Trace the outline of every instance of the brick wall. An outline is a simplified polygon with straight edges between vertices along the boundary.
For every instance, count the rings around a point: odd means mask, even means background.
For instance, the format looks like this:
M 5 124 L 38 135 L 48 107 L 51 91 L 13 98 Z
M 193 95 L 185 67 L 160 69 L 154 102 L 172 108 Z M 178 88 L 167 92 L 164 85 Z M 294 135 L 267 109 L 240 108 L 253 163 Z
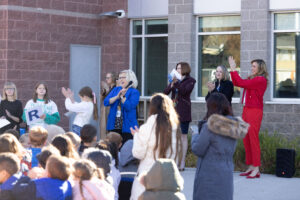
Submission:
M 68 127 L 68 119 L 62 114 L 65 112 L 64 103 L 64 99 L 60 91 L 61 86 L 69 86 L 70 52 L 70 44 L 95 45 L 102 45 L 102 77 L 105 77 L 104 73 L 112 70 L 116 71 L 127 68 L 129 61 L 128 57 L 129 53 L 129 21 L 126 19 L 97 19 L 95 14 L 99 14 L 102 10 L 111 11 L 127 8 L 127 1 L 122 1 L 116 0 L 114 1 L 90 0 L 9 0 L 8 3 L 13 6 L 6 11 L 0 11 L 0 44 L 1 48 L 0 53 L 0 87 L 1 89 L 5 80 L 16 82 L 19 98 L 24 104 L 32 97 L 34 85 L 41 80 L 48 85 L 50 98 L 54 100 L 58 106 L 62 119 L 58 124 L 66 128 Z M 29 10 L 18 10 L 20 6 L 28 7 Z M 38 12 L 34 9 L 39 7 L 44 8 Z
M 101 28 L 102 26 L 101 34 L 102 56 L 102 81 L 107 72 L 112 72 L 112 71 L 117 73 L 121 71 L 129 68 L 129 33 L 130 21 L 126 17 L 121 19 L 113 18 L 107 18 L 101 20 Z M 127 0 L 118 0 L 114 1 L 104 0 L 103 3 L 102 12 L 117 11 L 115 10 L 123 9 L 127 14 Z

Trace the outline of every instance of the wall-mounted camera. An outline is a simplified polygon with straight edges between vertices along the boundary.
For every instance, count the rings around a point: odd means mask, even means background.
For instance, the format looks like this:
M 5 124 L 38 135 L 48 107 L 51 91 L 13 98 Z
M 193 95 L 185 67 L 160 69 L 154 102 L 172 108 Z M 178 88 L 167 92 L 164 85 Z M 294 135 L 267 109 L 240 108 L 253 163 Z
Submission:
M 109 17 L 120 18 L 124 18 L 125 16 L 126 15 L 124 10 L 118 10 L 116 11 L 108 12 L 104 12 L 100 14 L 99 15 L 100 18 L 105 17 Z

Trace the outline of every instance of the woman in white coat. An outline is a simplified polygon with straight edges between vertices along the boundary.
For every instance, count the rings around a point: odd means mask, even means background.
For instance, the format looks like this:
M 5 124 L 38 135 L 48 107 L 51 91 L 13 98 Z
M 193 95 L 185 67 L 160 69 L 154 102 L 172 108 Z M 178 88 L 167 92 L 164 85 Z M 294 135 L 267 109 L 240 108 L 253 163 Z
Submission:
M 140 175 L 149 171 L 154 163 L 159 158 L 170 158 L 176 160 L 180 159 L 182 153 L 180 129 L 178 116 L 174 108 L 172 100 L 168 96 L 161 93 L 158 93 L 153 95 L 150 101 L 149 113 L 149 117 L 146 123 L 142 125 L 139 130 L 136 126 L 134 130 L 131 127 L 131 131 L 134 136 L 132 153 L 134 157 L 140 160 L 140 163 L 138 169 L 138 175 L 135 179 L 132 188 L 131 196 L 130 200 L 137 200 L 139 197 L 145 190 L 144 186 L 138 181 Z

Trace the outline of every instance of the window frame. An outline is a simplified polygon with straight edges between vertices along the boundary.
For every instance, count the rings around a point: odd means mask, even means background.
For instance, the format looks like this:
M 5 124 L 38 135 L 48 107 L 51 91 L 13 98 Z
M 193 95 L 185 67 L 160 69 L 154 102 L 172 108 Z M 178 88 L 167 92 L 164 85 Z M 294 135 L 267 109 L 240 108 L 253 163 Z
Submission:
M 275 59 L 274 61 L 275 55 L 275 49 L 274 39 L 275 33 L 300 33 L 300 26 L 296 29 L 292 30 L 288 29 L 284 30 L 275 30 L 275 15 L 277 14 L 294 13 L 298 13 L 298 18 L 296 18 L 296 23 L 299 24 L 300 24 L 300 22 L 297 23 L 297 20 L 300 20 L 300 10 L 295 10 L 291 11 L 278 11 L 272 12 L 271 19 L 271 64 L 269 77 L 270 89 L 271 90 L 270 93 L 271 96 L 270 101 L 267 101 L 264 103 L 269 104 L 273 103 L 280 104 L 300 104 L 300 98 L 279 98 L 274 97 L 274 90 L 275 85 L 274 81 L 275 76 L 274 73 L 276 72 L 275 69 Z
M 143 83 L 139 83 L 137 84 L 141 84 L 141 93 L 140 98 L 143 99 L 150 99 L 151 96 L 146 96 L 144 95 L 145 89 L 145 48 L 145 40 L 146 38 L 163 37 L 167 37 L 168 39 L 168 33 L 160 34 L 145 34 L 145 29 L 146 21 L 151 20 L 168 20 L 168 18 L 135 18 L 130 20 L 130 42 L 129 46 L 130 48 L 129 65 L 131 70 L 133 69 L 132 62 L 133 48 L 132 50 L 133 39 L 136 38 L 141 38 L 142 40 L 142 73 L 141 82 Z M 133 22 L 135 21 L 142 21 L 142 34 L 137 35 L 133 34 Z
M 241 16 L 240 14 L 236 14 L 232 13 L 233 14 L 223 14 L 205 15 L 197 15 L 196 18 L 196 58 L 195 62 L 196 64 L 195 73 L 196 75 L 195 80 L 197 81 L 196 83 L 202 82 L 202 80 L 199 80 L 199 67 L 200 69 L 199 62 L 199 36 L 206 35 L 239 35 L 237 34 L 241 35 L 241 30 L 239 31 L 229 31 L 211 32 L 199 32 L 199 21 L 201 17 L 209 17 L 220 16 L 218 17 L 227 16 Z M 198 102 L 206 102 L 205 99 L 205 95 L 204 97 L 200 97 L 198 93 L 199 90 L 198 83 L 196 88 L 195 95 L 195 100 Z M 240 97 L 232 97 L 232 103 L 239 103 L 240 101 Z

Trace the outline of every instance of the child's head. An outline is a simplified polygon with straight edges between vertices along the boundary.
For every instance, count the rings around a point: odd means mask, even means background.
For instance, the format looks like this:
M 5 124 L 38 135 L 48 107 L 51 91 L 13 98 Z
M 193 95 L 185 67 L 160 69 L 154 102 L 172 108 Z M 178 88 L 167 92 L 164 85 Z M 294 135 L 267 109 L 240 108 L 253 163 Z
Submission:
M 119 134 L 115 132 L 109 132 L 105 139 L 109 141 L 110 142 L 115 143 L 118 148 L 119 150 L 122 145 L 122 140 L 123 140 L 120 134 Z
M 96 142 L 97 136 L 96 138 L 97 133 L 97 129 L 93 126 L 89 124 L 83 126 L 80 132 L 80 136 L 81 140 L 83 143 L 87 143 L 91 144 Z
M 31 128 L 29 132 L 29 136 L 30 144 L 34 147 L 40 147 L 44 145 L 47 139 L 48 135 L 48 133 L 46 129 L 40 126 L 36 126 L 32 128 Z
M 54 155 L 51 155 L 48 159 L 46 165 L 46 172 L 48 173 L 48 177 L 50 178 L 63 180 L 67 180 L 69 176 L 71 173 L 71 168 L 69 163 L 70 163 L 68 159 L 66 157 Z
M 73 164 L 74 172 L 73 170 L 73 175 L 75 180 L 79 180 L 80 192 L 83 198 L 84 199 L 82 187 L 82 181 L 85 180 L 89 180 L 93 177 L 95 176 L 100 178 L 101 179 L 105 179 L 102 171 L 102 178 L 101 175 L 101 171 L 103 170 L 98 169 L 96 165 L 91 161 L 86 159 L 80 159 Z
M 98 144 L 97 143 L 96 147 L 102 150 L 104 150 L 109 151 L 112 157 L 115 161 L 115 167 L 118 168 L 119 161 L 118 156 L 118 149 L 115 143 L 110 142 L 107 140 L 100 140 Z
M 90 87 L 86 86 L 87 87 L 83 87 L 79 92 L 79 96 L 80 96 L 82 100 L 85 96 L 86 97 L 92 102 L 93 102 L 94 106 L 93 115 L 94 120 L 97 120 L 98 118 L 98 113 L 97 102 L 96 95 L 92 90 Z
M 36 102 L 38 98 L 39 97 L 43 97 L 43 101 L 44 99 L 46 104 L 49 102 L 48 91 L 47 85 L 44 83 L 40 83 L 42 82 L 38 83 L 35 86 L 33 96 L 33 101 Z
M 19 141 L 18 141 L 16 137 L 10 134 L 6 133 L 0 136 L 0 153 L 9 152 L 16 154 L 20 159 L 22 157 L 24 148 L 23 147 Z
M 74 148 L 72 141 L 67 136 L 63 135 L 58 135 L 52 140 L 51 144 L 57 148 L 62 156 L 67 156 L 65 157 L 77 159 L 79 157 Z
M 24 148 L 29 148 L 30 146 L 29 133 L 27 133 L 22 135 L 21 135 L 19 139 L 20 143 L 22 144 Z
M 20 138 L 20 134 L 17 130 L 13 129 L 9 129 L 4 132 L 5 133 L 11 134 L 14 135 L 18 140 Z
M 6 152 L 7 153 L 0 153 L 0 184 L 4 183 L 4 182 L 14 174 L 18 172 L 20 169 L 20 159 L 14 153 L 10 153 Z
M 60 153 L 58 149 L 52 145 L 48 145 L 48 146 L 42 148 L 41 153 L 37 154 L 37 156 L 36 156 L 39 162 L 39 165 L 43 168 L 45 169 L 48 158 L 52 155 L 60 155 Z
M 72 132 L 68 132 L 64 135 L 70 138 L 73 144 L 75 149 L 78 149 L 80 145 L 81 141 L 81 139 L 76 133 Z
M 95 148 L 87 148 L 89 149 L 85 149 L 82 155 L 82 158 L 88 159 L 95 163 L 98 168 L 102 168 L 104 170 L 104 174 L 106 178 L 107 177 L 111 170 L 111 167 L 110 167 L 112 159 L 110 154 L 108 151 L 102 150 Z
M 62 127 L 52 124 L 51 125 L 47 125 L 46 128 L 46 129 L 48 132 L 47 143 L 51 143 L 51 142 L 55 136 L 59 135 L 60 134 L 64 134 L 65 132 L 65 131 Z

